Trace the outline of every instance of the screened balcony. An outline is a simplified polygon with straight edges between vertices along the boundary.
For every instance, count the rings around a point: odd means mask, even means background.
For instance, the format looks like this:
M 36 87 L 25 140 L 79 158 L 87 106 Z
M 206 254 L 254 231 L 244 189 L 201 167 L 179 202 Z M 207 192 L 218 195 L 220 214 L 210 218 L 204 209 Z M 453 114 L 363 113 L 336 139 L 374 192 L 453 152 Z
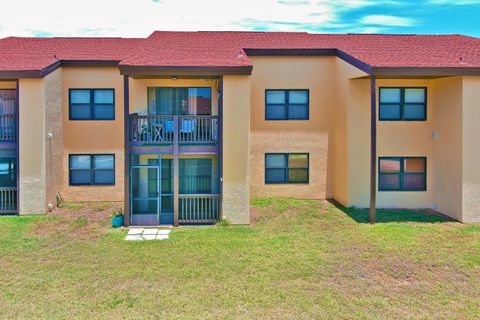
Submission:
M 131 145 L 144 145 L 167 144 L 179 143 L 180 144 L 216 144 L 218 141 L 218 116 L 215 115 L 216 111 L 216 104 L 212 102 L 212 88 L 208 87 L 147 87 L 147 98 L 148 102 L 147 107 L 137 107 L 133 109 L 139 112 L 135 113 L 129 115 L 129 140 Z
M 129 115 L 129 140 L 131 144 L 143 145 L 156 144 L 171 144 L 177 142 L 181 144 L 214 144 L 218 142 L 218 117 L 209 115 L 184 115 L 180 116 L 174 115 L 150 115 L 146 116 L 136 115 Z
M 10 156 L 4 154 L 0 154 L 0 214 L 17 214 L 17 191 L 16 184 L 17 186 L 16 165 L 16 157 Z

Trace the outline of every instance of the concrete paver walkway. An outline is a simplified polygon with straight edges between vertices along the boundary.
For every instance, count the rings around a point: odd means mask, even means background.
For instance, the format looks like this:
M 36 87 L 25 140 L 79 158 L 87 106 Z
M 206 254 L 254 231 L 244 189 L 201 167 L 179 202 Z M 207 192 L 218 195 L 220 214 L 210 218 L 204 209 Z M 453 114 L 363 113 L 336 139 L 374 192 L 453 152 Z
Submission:
M 153 228 L 134 228 L 130 229 L 125 239 L 125 240 L 130 241 L 153 240 L 165 240 L 169 238 L 169 235 L 171 231 L 172 230 Z

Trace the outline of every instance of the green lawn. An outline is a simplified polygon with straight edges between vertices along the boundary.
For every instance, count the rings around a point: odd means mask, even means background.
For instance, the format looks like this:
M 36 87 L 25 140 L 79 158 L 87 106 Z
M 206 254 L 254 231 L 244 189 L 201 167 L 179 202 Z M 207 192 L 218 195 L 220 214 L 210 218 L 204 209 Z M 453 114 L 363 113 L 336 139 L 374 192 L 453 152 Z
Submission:
M 135 242 L 124 241 L 126 230 L 113 230 L 108 225 L 108 209 L 83 208 L 71 206 L 54 215 L 35 217 L 0 217 L 0 319 L 26 318 L 31 319 L 153 318 L 172 319 L 385 319 L 475 319 L 480 315 L 480 225 L 463 225 L 419 212 L 397 211 L 379 211 L 377 224 L 372 226 L 367 223 L 368 212 L 350 209 L 343 210 L 326 201 L 254 200 L 252 214 L 257 222 L 250 226 L 175 229 L 167 241 Z

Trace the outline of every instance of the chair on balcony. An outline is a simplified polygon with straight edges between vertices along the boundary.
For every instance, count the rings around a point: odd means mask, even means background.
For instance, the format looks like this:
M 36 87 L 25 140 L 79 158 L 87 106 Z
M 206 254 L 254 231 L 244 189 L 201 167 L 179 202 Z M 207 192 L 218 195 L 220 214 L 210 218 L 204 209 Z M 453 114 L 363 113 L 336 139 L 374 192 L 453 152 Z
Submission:
M 190 134 L 194 133 L 196 124 L 195 121 L 195 119 L 183 119 L 181 123 L 181 125 L 180 132 L 186 134 Z

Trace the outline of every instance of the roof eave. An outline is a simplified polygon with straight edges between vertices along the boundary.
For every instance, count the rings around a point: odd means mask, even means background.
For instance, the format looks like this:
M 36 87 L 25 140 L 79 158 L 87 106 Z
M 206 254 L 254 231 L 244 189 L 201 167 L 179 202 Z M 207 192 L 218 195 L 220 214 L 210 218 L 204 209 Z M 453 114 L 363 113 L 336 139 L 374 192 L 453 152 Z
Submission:
M 398 77 L 417 76 L 434 77 L 457 76 L 476 76 L 480 75 L 480 67 L 372 67 L 371 72 L 372 75 L 383 77 Z
M 251 65 L 241 66 L 138 66 L 120 65 L 119 67 L 121 75 L 138 76 L 169 76 L 173 75 L 180 76 L 211 76 L 234 75 L 251 75 L 253 67 Z

